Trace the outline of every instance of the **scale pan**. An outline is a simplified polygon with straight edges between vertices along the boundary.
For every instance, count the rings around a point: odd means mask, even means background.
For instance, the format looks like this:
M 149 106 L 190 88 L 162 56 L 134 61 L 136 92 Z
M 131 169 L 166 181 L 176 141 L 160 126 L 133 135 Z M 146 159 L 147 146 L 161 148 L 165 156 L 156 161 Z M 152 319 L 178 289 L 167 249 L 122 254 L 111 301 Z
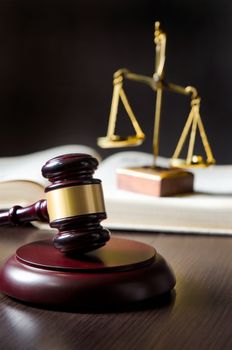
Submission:
M 205 161 L 202 156 L 198 155 L 193 155 L 192 160 L 191 162 L 187 162 L 187 159 L 173 158 L 170 159 L 170 163 L 171 167 L 182 168 L 186 169 L 189 168 L 202 168 L 207 167 L 214 164 L 215 162 L 215 160 L 214 159 Z
M 98 138 L 98 145 L 103 148 L 116 148 L 132 146 L 137 146 L 141 145 L 144 140 L 144 136 L 138 136 L 136 135 L 123 137 L 123 136 L 114 135 L 110 137 L 104 137 Z

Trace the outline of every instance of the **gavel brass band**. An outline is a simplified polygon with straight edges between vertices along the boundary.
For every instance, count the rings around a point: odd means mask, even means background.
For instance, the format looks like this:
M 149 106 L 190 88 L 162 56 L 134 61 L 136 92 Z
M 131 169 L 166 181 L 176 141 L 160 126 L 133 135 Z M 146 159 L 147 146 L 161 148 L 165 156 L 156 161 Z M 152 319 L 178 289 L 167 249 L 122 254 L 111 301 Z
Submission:
M 82 185 L 63 188 L 51 191 L 47 193 L 47 206 L 49 217 L 50 222 L 67 217 L 96 213 L 105 212 L 105 208 L 102 189 L 101 184 L 90 184 L 86 185 Z

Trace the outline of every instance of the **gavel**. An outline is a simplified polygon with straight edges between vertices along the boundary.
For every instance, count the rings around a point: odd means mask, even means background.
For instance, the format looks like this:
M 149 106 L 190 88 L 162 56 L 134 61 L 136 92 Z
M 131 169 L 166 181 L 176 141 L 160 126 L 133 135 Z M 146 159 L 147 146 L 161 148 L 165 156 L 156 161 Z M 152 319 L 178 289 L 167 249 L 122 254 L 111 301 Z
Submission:
M 52 228 L 58 229 L 52 240 L 48 239 L 31 242 L 19 247 L 16 251 L 5 263 L 0 271 L 0 291 L 6 295 L 20 301 L 32 304 L 60 309 L 83 310 L 102 310 L 113 307 L 124 307 L 165 295 L 172 290 L 175 284 L 175 276 L 163 257 L 157 253 L 153 247 L 144 243 L 117 237 L 110 238 L 110 232 L 101 226 L 101 222 L 106 216 L 102 189 L 100 180 L 93 178 L 93 174 L 98 165 L 98 161 L 90 155 L 84 154 L 69 154 L 56 157 L 48 161 L 42 168 L 42 175 L 52 183 L 45 188 L 46 199 L 42 199 L 34 204 L 24 208 L 16 205 L 9 210 L 0 214 L 0 224 L 9 224 L 18 225 L 35 220 L 48 222 Z
M 59 230 L 53 237 L 53 246 L 63 253 L 86 253 L 101 247 L 110 239 L 110 231 L 102 227 L 100 223 L 106 216 L 101 180 L 93 178 L 93 174 L 98 165 L 97 159 L 88 154 L 68 154 L 56 157 L 46 162 L 42 169 L 42 175 L 52 183 L 44 189 L 47 199 L 42 199 L 35 203 L 24 208 L 18 205 L 13 206 L 12 208 L 0 214 L 0 225 L 11 224 L 16 226 L 22 224 L 33 221 L 49 222 L 50 226 Z

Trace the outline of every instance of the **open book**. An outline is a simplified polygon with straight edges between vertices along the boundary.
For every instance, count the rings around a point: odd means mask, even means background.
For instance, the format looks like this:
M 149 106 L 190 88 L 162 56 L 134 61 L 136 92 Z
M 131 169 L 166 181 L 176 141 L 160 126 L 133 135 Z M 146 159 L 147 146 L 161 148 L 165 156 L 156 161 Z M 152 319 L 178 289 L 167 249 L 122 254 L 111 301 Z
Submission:
M 169 197 L 155 197 L 119 190 L 116 183 L 116 169 L 133 166 L 153 165 L 153 155 L 134 151 L 132 152 L 121 152 L 113 155 L 103 161 L 95 175 L 102 179 L 108 219 L 105 223 L 108 227 L 118 229 L 139 230 L 163 232 L 172 232 L 218 234 L 232 234 L 232 165 L 217 165 L 206 168 L 199 168 L 192 170 L 195 176 L 194 185 L 194 193 Z M 158 165 L 163 166 L 168 166 L 168 160 L 160 157 L 158 160 Z
M 155 197 L 119 190 L 116 184 L 116 169 L 131 166 L 151 165 L 154 157 L 150 154 L 134 151 L 117 153 L 101 161 L 98 153 L 91 148 L 81 145 L 67 145 L 23 156 L 0 158 L 0 209 L 9 208 L 16 204 L 24 206 L 31 204 L 40 199 L 44 198 L 44 187 L 49 183 L 41 176 L 41 168 L 48 159 L 66 153 L 87 153 L 96 157 L 101 162 L 95 174 L 95 178 L 100 178 L 102 181 L 108 219 L 102 224 L 112 229 L 141 230 L 157 232 L 170 232 L 224 234 L 232 234 L 232 165 L 220 166 L 216 165 L 206 169 L 197 169 L 193 171 L 195 175 L 195 193 L 170 197 Z M 167 166 L 167 160 L 163 158 L 158 158 L 158 165 Z
M 26 155 L 0 158 L 0 209 L 10 208 L 12 206 L 16 204 L 24 206 L 31 204 L 40 199 L 44 198 L 44 189 L 50 182 L 42 176 L 41 171 L 42 166 L 50 159 L 61 154 L 72 153 L 85 153 L 90 154 L 100 160 L 99 154 L 89 147 L 81 145 L 65 145 Z

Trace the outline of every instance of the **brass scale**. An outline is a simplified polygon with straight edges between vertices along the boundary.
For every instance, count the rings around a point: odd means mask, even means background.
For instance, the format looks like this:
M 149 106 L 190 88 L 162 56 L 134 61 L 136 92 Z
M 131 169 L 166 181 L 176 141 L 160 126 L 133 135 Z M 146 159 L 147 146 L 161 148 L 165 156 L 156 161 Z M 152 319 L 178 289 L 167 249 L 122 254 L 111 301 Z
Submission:
M 106 137 L 98 138 L 98 145 L 103 148 L 124 147 L 140 145 L 145 140 L 145 135 L 141 128 L 129 102 L 123 87 L 124 80 L 126 79 L 148 85 L 156 94 L 156 102 L 154 120 L 153 150 L 155 164 L 159 153 L 159 139 L 161 108 L 163 91 L 166 90 L 188 96 L 190 96 L 190 111 L 175 150 L 170 160 L 170 166 L 182 168 L 201 167 L 205 167 L 214 164 L 215 162 L 202 121 L 200 114 L 200 98 L 195 87 L 191 86 L 184 87 L 168 82 L 164 79 L 165 51 L 166 51 L 166 34 L 160 28 L 160 23 L 155 21 L 154 40 L 156 52 L 155 69 L 155 74 L 151 77 L 133 73 L 126 69 L 121 69 L 116 72 L 113 77 L 113 86 L 114 86 L 110 113 L 107 133 Z M 120 136 L 115 134 L 116 124 L 120 99 L 135 130 L 135 134 L 125 137 Z M 201 155 L 195 155 L 194 151 L 197 130 L 198 128 L 206 156 L 205 160 Z M 189 142 L 187 156 L 184 160 L 180 158 L 185 142 L 189 136 Z

